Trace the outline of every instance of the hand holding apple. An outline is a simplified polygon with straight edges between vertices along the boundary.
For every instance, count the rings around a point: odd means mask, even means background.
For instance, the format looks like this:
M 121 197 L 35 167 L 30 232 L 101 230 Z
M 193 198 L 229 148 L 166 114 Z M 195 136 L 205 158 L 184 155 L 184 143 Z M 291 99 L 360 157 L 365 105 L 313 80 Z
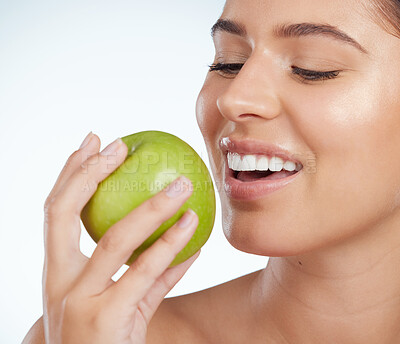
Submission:
M 176 222 L 189 207 L 199 216 L 199 223 L 195 233 L 189 242 L 173 261 L 170 266 L 177 265 L 190 257 L 202 247 L 210 236 L 215 221 L 215 195 L 212 180 L 207 168 L 204 163 L 192 147 L 174 135 L 159 131 L 144 131 L 121 138 L 128 148 L 128 154 L 123 164 L 118 167 L 114 172 L 99 184 L 98 189 L 84 208 L 81 214 L 81 219 L 91 237 L 98 242 L 108 229 L 145 201 L 150 198 L 182 174 L 192 182 L 192 195 L 173 216 L 166 221 L 136 249 L 126 263 L 131 264 L 143 252 L 149 247 L 169 228 Z M 141 230 L 133 227 L 132 230 Z
M 147 327 L 163 299 L 184 274 L 200 253 L 199 251 L 181 264 L 168 268 L 176 255 L 183 250 L 193 236 L 199 223 L 199 217 L 189 211 L 158 240 L 137 258 L 136 264 L 132 264 L 116 282 L 111 279 L 117 271 L 129 258 L 134 250 L 165 221 L 173 216 L 182 208 L 192 195 L 192 191 L 181 186 L 175 187 L 167 187 L 142 203 L 110 228 L 102 237 L 90 258 L 83 255 L 79 250 L 80 228 L 79 214 L 98 189 L 98 184 L 113 173 L 128 157 L 128 146 L 119 138 L 99 153 L 100 141 L 96 135 L 90 133 L 82 146 L 70 156 L 45 202 L 44 233 L 45 252 L 43 272 L 43 323 L 46 342 L 81 343 L 83 337 L 86 343 L 104 344 L 109 343 L 126 343 L 145 344 L 147 335 Z M 190 181 L 182 176 L 175 181 L 183 180 L 185 185 L 190 185 Z M 184 191 L 173 196 L 169 191 Z M 183 224 L 182 219 L 190 219 Z

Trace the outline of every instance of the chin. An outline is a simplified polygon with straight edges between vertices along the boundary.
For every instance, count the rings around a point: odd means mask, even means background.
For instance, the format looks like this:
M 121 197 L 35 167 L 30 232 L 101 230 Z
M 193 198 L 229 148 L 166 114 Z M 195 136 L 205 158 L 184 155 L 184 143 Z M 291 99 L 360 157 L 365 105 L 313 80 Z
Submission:
M 224 234 L 230 244 L 237 249 L 244 252 L 252 254 L 270 257 L 283 257 L 300 255 L 316 249 L 322 245 L 323 237 L 317 238 L 311 234 L 313 231 L 309 221 L 304 220 L 303 223 L 308 225 L 301 225 L 301 219 L 293 212 L 289 213 L 285 216 L 268 216 L 268 212 L 263 211 L 258 211 L 245 214 L 241 211 L 236 213 L 223 211 L 223 228 Z
M 229 221 L 223 221 L 223 228 L 224 234 L 230 244 L 237 249 L 244 252 L 257 255 L 272 257 L 276 257 L 289 256 L 298 254 L 301 247 L 298 239 L 292 232 L 294 228 L 291 229 L 287 226 L 277 223 L 269 223 L 264 218 L 259 219 L 255 216 L 251 219 L 244 215 L 231 217 Z

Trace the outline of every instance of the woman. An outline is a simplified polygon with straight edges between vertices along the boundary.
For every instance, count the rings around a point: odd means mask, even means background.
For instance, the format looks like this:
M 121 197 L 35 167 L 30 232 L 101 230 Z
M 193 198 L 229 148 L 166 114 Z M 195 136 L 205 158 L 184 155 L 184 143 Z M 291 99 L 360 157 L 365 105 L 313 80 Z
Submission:
M 89 260 L 79 252 L 79 213 L 94 191 L 82 192 L 79 186 L 88 181 L 95 185 L 105 177 L 107 156 L 114 156 L 119 165 L 128 151 L 119 139 L 99 154 L 100 138 L 90 133 L 81 149 L 73 153 L 46 201 L 44 289 L 44 317 L 37 322 L 24 340 L 28 343 L 54 343 L 350 343 L 391 344 L 400 342 L 400 276 L 397 272 L 400 255 L 400 161 L 397 150 L 400 144 L 400 2 L 393 0 L 360 1 L 352 0 L 263 0 L 228 0 L 220 19 L 212 29 L 217 54 L 197 101 L 197 120 L 205 141 L 221 199 L 224 232 L 230 243 L 242 251 L 271 257 L 266 268 L 207 290 L 162 300 L 198 255 L 171 269 L 166 268 L 194 232 L 198 220 L 195 214 L 184 224 L 174 226 L 115 283 L 110 279 L 140 242 L 178 209 L 190 195 L 185 178 L 177 196 L 161 192 L 109 229 Z M 266 172 L 244 172 L 240 170 L 260 168 L 263 157 L 278 170 L 266 182 Z M 81 172 L 81 158 L 89 156 L 100 163 L 86 174 Z M 129 233 L 132 225 L 143 228 L 141 233 Z

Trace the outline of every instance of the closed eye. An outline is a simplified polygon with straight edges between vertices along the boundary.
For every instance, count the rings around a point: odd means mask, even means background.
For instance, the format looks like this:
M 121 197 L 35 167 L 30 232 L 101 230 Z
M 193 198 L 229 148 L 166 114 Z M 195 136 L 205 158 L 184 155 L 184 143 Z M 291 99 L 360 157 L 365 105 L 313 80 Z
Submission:
M 300 76 L 304 82 L 311 81 L 311 82 L 324 80 L 336 78 L 339 75 L 340 71 L 316 71 L 303 69 L 292 65 L 292 74 Z M 242 63 L 217 63 L 209 66 L 209 72 L 217 71 L 223 76 L 227 77 L 231 77 L 239 73 L 244 64 Z

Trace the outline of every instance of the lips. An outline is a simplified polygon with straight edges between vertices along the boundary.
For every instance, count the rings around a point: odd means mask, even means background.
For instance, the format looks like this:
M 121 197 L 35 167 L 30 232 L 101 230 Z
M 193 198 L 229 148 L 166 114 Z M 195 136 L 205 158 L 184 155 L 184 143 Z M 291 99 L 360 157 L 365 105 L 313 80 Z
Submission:
M 220 147 L 224 155 L 225 161 L 224 186 L 226 194 L 231 198 L 241 201 L 252 201 L 266 196 L 280 189 L 293 182 L 300 175 L 303 165 L 292 153 L 276 145 L 271 144 L 255 140 L 241 140 L 225 137 L 220 140 Z M 275 172 L 263 178 L 252 178 L 255 176 L 246 176 L 240 180 L 236 178 L 238 174 L 227 166 L 227 152 L 234 152 L 240 154 L 260 154 L 272 157 L 274 156 L 279 157 L 285 161 L 291 161 L 300 165 L 300 170 L 291 172 L 285 171 Z M 240 172 L 244 174 L 249 172 Z
M 255 180 L 246 181 L 242 181 L 234 177 L 234 171 L 228 168 L 227 164 L 225 164 L 225 169 L 223 185 L 224 183 L 224 190 L 228 197 L 240 201 L 252 201 L 269 196 L 269 195 L 274 193 L 278 190 L 283 188 L 293 182 L 302 175 L 302 170 L 298 171 L 295 173 L 284 171 L 285 176 L 281 175 L 277 179 L 273 178 L 268 178 L 278 174 L 283 172 L 276 172 L 268 177 Z
M 271 157 L 275 156 L 279 157 L 285 161 L 291 161 L 300 164 L 302 168 L 303 164 L 296 158 L 296 154 L 292 153 L 287 150 L 282 148 L 277 145 L 258 140 L 252 139 L 247 139 L 243 140 L 230 137 L 223 137 L 219 142 L 220 148 L 226 157 L 227 151 L 232 152 L 240 154 L 256 154 L 265 155 Z

